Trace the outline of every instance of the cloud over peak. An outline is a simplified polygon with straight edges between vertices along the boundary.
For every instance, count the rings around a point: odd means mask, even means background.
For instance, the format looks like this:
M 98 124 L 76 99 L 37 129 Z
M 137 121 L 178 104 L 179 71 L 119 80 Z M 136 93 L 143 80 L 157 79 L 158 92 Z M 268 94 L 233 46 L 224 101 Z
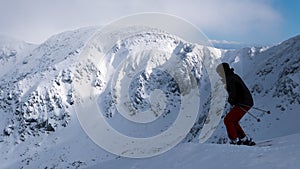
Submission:
M 163 1 L 157 0 L 147 1 L 133 0 L 121 1 L 113 0 L 107 1 L 91 0 L 87 1 L 81 0 L 68 0 L 62 1 L 58 0 L 46 1 L 37 1 L 31 0 L 18 2 L 14 1 L 9 1 L 1 2 L 0 13 L 0 33 L 4 34 L 13 35 L 19 38 L 32 42 L 40 42 L 55 33 L 61 32 L 65 30 L 81 27 L 105 24 L 120 17 L 141 12 L 160 12 L 167 13 L 184 18 L 196 25 L 206 33 L 214 38 L 239 37 L 239 38 L 228 40 L 242 40 L 248 37 L 254 37 L 253 34 L 267 37 L 271 37 L 280 30 L 281 16 L 276 10 L 272 8 L 271 0 L 212 0 L 208 1 L 204 0 L 197 0 L 177 1 L 169 0 Z

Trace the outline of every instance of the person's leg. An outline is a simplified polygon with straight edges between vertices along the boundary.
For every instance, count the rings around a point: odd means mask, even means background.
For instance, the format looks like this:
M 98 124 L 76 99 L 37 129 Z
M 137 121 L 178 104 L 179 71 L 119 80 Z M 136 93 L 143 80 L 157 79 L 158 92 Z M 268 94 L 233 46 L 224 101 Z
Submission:
M 240 119 L 242 118 L 249 109 L 250 108 L 241 108 L 238 106 L 234 106 L 230 111 L 225 117 L 224 120 L 224 124 L 225 124 L 228 136 L 231 140 L 234 140 L 238 138 L 242 138 L 246 136 L 245 133 L 239 124 Z
M 238 111 L 236 118 L 237 121 L 235 125 L 237 133 L 238 133 L 238 138 L 241 139 L 245 138 L 246 136 L 246 135 L 244 131 L 240 125 L 239 122 L 241 119 L 247 112 L 250 108 L 246 107 L 238 107 L 239 110 Z
M 246 135 L 244 131 L 240 125 L 239 122 L 241 119 L 246 113 L 249 109 L 250 108 L 238 107 L 238 109 L 239 109 L 235 120 L 237 120 L 235 124 L 235 126 L 238 136 L 239 139 L 245 138 Z

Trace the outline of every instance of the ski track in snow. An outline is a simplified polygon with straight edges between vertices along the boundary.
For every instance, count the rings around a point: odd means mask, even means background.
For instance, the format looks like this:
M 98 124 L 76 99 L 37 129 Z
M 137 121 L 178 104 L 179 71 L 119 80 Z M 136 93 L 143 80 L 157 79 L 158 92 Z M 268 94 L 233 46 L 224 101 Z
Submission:
M 238 50 L 229 50 L 213 49 L 217 56 L 234 67 L 236 72 L 243 77 L 254 96 L 256 106 L 270 110 L 270 115 L 261 113 L 255 110 L 249 110 L 263 120 L 259 123 L 246 114 L 241 123 L 246 131 L 255 141 L 271 139 L 272 146 L 251 147 L 212 143 L 225 143 L 227 138 L 224 123 L 220 123 L 210 139 L 205 144 L 198 144 L 199 128 L 204 122 L 202 114 L 186 138 L 176 147 L 165 153 L 151 158 L 141 159 L 131 159 L 115 156 L 98 147 L 85 133 L 79 123 L 72 105 L 77 101 L 72 90 L 72 81 L 82 77 L 71 71 L 76 70 L 78 56 L 91 36 L 95 33 L 96 28 L 85 28 L 56 35 L 41 45 L 28 44 L 4 37 L 0 37 L 0 74 L 1 80 L 0 101 L 0 168 L 71 168 L 144 169 L 160 168 L 169 169 L 219 168 L 272 169 L 298 169 L 300 165 L 299 159 L 300 155 L 300 127 L 299 123 L 300 97 L 299 67 L 300 61 L 300 37 L 295 37 L 273 47 L 259 47 L 245 48 Z M 106 58 L 111 65 L 107 65 L 107 70 L 97 70 L 91 65 L 80 65 L 83 69 L 81 74 L 88 74 L 88 78 L 96 78 L 92 85 L 101 92 L 109 82 L 107 77 L 103 74 L 113 70 L 113 65 L 122 58 Z M 210 88 L 208 80 L 202 77 L 201 94 L 200 112 L 208 111 L 208 99 Z M 170 49 L 179 44 L 173 43 L 175 37 L 171 36 L 171 40 L 165 38 L 170 36 L 162 34 L 158 38 L 150 33 L 154 30 L 149 30 L 147 42 L 155 45 L 156 40 L 166 44 Z M 103 109 L 107 108 L 107 115 L 112 116 L 115 109 L 107 105 L 112 104 L 106 92 L 99 100 L 103 100 Z M 140 32 L 132 36 L 127 43 L 134 46 L 145 39 Z M 150 135 L 160 130 L 162 126 L 151 130 Z M 120 50 L 121 44 L 117 43 L 113 49 Z M 171 122 L 167 121 L 161 124 L 165 127 Z M 139 135 L 138 131 L 133 130 L 132 133 Z M 121 124 L 115 121 L 116 127 Z M 128 128 L 123 129 L 131 132 Z M 191 60 L 190 65 L 194 64 Z

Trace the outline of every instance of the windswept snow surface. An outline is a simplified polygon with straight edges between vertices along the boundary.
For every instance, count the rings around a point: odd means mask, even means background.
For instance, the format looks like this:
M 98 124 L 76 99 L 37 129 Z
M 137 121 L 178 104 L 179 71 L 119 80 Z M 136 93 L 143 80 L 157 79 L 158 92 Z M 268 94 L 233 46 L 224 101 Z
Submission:
M 109 161 L 90 167 L 90 169 L 118 169 L 122 168 L 131 169 L 154 169 L 158 168 L 165 169 L 216 169 L 220 168 L 225 169 L 298 169 L 300 165 L 299 157 L 300 155 L 300 134 L 295 134 L 287 136 L 273 139 L 269 143 L 273 145 L 269 146 L 269 144 L 251 147 L 245 146 L 214 144 L 210 144 L 206 143 L 202 144 L 186 143 L 178 145 L 178 146 L 166 153 L 152 158 L 142 159 L 133 159 L 121 158 Z
M 300 151 L 299 143 L 300 139 L 299 111 L 300 107 L 300 68 L 300 37 L 295 37 L 275 46 L 245 48 L 238 50 L 224 50 L 192 44 L 165 32 L 144 28 L 139 31 L 135 29 L 117 33 L 125 35 L 131 32 L 131 36 L 112 44 L 110 52 L 103 61 L 104 65 L 99 69 L 89 62 L 80 62 L 80 55 L 85 47 L 92 48 L 96 53 L 104 50 L 103 41 L 108 39 L 101 39 L 93 46 L 86 46 L 98 28 L 84 28 L 78 30 L 61 33 L 52 37 L 44 43 L 39 45 L 28 45 L 4 38 L 0 42 L 0 62 L 1 66 L 0 97 L 0 168 L 105 168 L 109 169 L 170 168 L 174 169 L 215 168 L 230 168 L 295 169 L 300 167 L 299 161 Z M 208 56 L 228 62 L 245 81 L 254 96 L 255 106 L 271 111 L 270 115 L 253 109 L 249 110 L 261 119 L 260 123 L 247 114 L 241 123 L 248 134 L 258 142 L 262 140 L 272 140 L 272 146 L 259 147 L 233 146 L 228 144 L 225 128 L 223 122 L 215 126 L 216 130 L 207 142 L 199 145 L 199 138 L 203 124 L 208 123 L 207 119 L 214 120 L 208 113 L 210 102 L 211 86 L 205 69 L 201 68 L 193 70 L 200 92 L 200 99 L 198 116 L 193 127 L 185 139 L 174 148 L 163 154 L 151 158 L 133 159 L 116 156 L 104 150 L 94 143 L 83 130 L 74 109 L 74 104 L 81 101 L 74 92 L 73 83 L 84 79 L 93 81 L 89 85 L 99 94 L 98 103 L 107 121 L 121 132 L 134 137 L 147 137 L 167 129 L 177 116 L 173 110 L 178 112 L 179 92 L 178 87 L 171 82 L 177 81 L 158 71 L 149 76 L 149 72 L 133 77 L 137 80 L 130 84 L 132 90 L 130 94 L 135 100 L 134 105 L 140 109 L 146 109 L 149 105 L 144 99 L 152 96 L 146 91 L 158 87 L 167 94 L 160 99 L 172 102 L 167 106 L 171 111 L 163 112 L 154 127 L 145 125 L 139 128 L 131 123 L 126 123 L 118 119 L 114 99 L 108 89 L 111 83 L 110 75 L 116 70 L 118 65 L 129 51 L 145 49 L 148 45 L 165 53 L 172 52 L 181 54 L 185 66 L 192 66 L 201 62 L 203 58 Z M 223 117 L 228 110 L 229 106 L 225 104 L 225 111 L 214 114 Z M 179 78 L 184 78 L 184 74 L 178 74 Z M 187 80 L 179 82 L 191 82 Z

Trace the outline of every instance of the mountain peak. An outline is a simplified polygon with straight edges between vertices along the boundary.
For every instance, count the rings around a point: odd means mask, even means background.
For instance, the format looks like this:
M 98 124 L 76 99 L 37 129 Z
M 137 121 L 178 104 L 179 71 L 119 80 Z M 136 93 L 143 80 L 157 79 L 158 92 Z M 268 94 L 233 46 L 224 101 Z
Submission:
M 247 132 L 255 139 L 271 139 L 275 137 L 300 132 L 298 123 L 299 115 L 299 77 L 300 35 L 283 42 L 279 45 L 268 48 L 258 47 L 249 47 L 238 50 L 221 50 L 213 48 L 208 49 L 199 45 L 190 43 L 167 33 L 145 28 L 141 31 L 127 30 L 112 33 L 111 36 L 98 38 L 93 44 L 88 43 L 98 28 L 92 27 L 61 33 L 53 36 L 43 43 L 30 49 L 26 55 L 19 47 L 19 42 L 6 37 L 0 38 L 4 46 L 9 46 L 11 51 L 15 50 L 17 53 L 6 53 L 5 56 L 11 56 L 0 59 L 1 66 L 0 97 L 0 131 L 4 131 L 0 135 L 0 163 L 9 168 L 20 168 L 26 165 L 30 168 L 49 168 L 53 167 L 64 168 L 79 166 L 87 167 L 108 160 L 120 158 L 103 150 L 93 143 L 81 127 L 74 108 L 74 104 L 81 103 L 82 99 L 77 97 L 74 87 L 75 82 L 85 81 L 99 96 L 97 101 L 105 119 L 109 124 L 119 127 L 118 131 L 134 137 L 145 137 L 154 135 L 167 129 L 178 115 L 174 114 L 181 105 L 181 92 L 189 93 L 189 84 L 199 85 L 201 102 L 194 105 L 200 106 L 199 116 L 195 124 L 188 134 L 186 141 L 197 142 L 202 124 L 207 122 L 207 113 L 210 109 L 210 97 L 211 87 L 209 78 L 204 68 L 195 67 L 203 64 L 201 59 L 209 55 L 213 55 L 211 62 L 216 62 L 216 57 L 229 63 L 247 84 L 253 95 L 256 106 L 270 110 L 271 115 L 261 114 L 251 109 L 251 112 L 256 113 L 262 120 L 260 124 L 250 117 L 246 115 L 242 122 Z M 112 77 L 119 78 L 124 76 L 114 74 L 121 70 L 119 65 L 125 58 L 135 64 L 126 67 L 128 71 L 136 70 L 146 67 L 141 74 L 132 74 L 133 81 L 129 83 L 128 94 L 133 101 L 130 105 L 142 109 L 152 108 L 148 101 L 152 99 L 151 92 L 158 88 L 162 91 L 160 100 L 171 101 L 165 108 L 171 111 L 164 111 L 160 118 L 147 125 L 130 124 L 119 115 L 115 104 L 116 98 L 122 98 L 112 92 L 119 91 L 119 79 L 113 81 Z M 164 58 L 158 61 L 166 61 L 168 54 L 175 55 L 182 59 L 174 64 L 166 64 L 171 72 L 163 73 L 159 67 L 154 67 L 156 62 L 143 62 L 145 65 L 139 67 L 138 63 L 143 60 L 142 54 L 150 57 Z M 222 121 L 208 143 L 226 143 L 227 137 Z M 100 59 L 102 66 L 98 67 L 88 61 L 83 63 L 78 57 L 93 56 L 95 60 Z M 111 39 L 120 34 L 124 36 L 103 47 L 105 38 Z M 223 41 L 219 43 L 238 45 L 241 44 Z M 219 155 L 218 149 L 220 145 L 215 145 L 215 153 Z M 89 53 L 84 53 L 85 49 L 92 49 Z M 180 91 L 176 85 L 183 85 Z M 187 69 L 179 69 L 181 64 Z M 193 70 L 189 75 L 185 70 Z M 92 91 L 82 91 L 87 95 Z M 188 79 L 193 75 L 197 77 L 194 79 Z M 117 90 L 110 91 L 111 86 Z M 231 149 L 228 145 L 224 150 Z M 245 154 L 249 151 L 244 148 Z M 150 126 L 155 123 L 156 127 Z M 102 50 L 108 48 L 107 52 Z

